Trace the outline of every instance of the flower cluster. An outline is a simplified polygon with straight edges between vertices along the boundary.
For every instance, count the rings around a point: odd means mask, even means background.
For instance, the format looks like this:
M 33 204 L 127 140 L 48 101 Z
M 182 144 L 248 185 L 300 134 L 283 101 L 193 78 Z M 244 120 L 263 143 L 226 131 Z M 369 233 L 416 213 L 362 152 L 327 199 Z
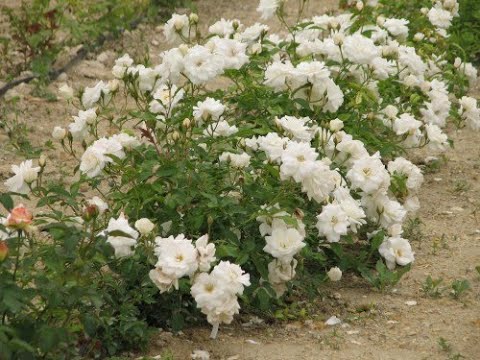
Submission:
M 196 240 L 194 245 L 191 239 L 187 239 L 181 234 L 175 237 L 171 236 L 167 238 L 156 237 L 155 242 L 155 253 L 158 258 L 155 268 L 150 271 L 149 276 L 153 283 L 164 293 L 172 288 L 179 289 L 179 279 L 185 276 L 189 276 L 192 282 L 191 293 L 200 309 L 207 317 L 208 322 L 213 325 L 212 337 L 215 338 L 218 327 L 221 323 L 231 323 L 233 316 L 239 312 L 240 306 L 237 299 L 237 295 L 243 295 L 244 286 L 250 286 L 249 276 L 237 265 L 223 260 L 215 266 L 209 274 L 212 263 L 216 261 L 214 244 L 208 242 L 208 235 L 204 235 Z
M 249 275 L 244 273 L 240 266 L 231 263 L 227 261 L 222 261 L 214 267 L 211 273 L 203 272 L 197 275 L 194 279 L 191 289 L 191 293 L 200 309 L 207 317 L 208 322 L 214 326 L 211 337 L 215 339 L 219 324 L 224 323 L 228 324 L 232 322 L 233 316 L 239 312 L 240 308 L 237 297 L 239 295 L 243 295 L 244 287 L 250 285 L 250 279 Z

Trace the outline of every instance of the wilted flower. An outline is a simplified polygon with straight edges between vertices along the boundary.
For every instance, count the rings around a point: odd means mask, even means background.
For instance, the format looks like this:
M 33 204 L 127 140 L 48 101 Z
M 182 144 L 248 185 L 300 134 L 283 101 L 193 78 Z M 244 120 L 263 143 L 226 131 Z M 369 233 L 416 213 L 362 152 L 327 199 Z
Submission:
M 68 84 L 64 83 L 59 87 L 59 92 L 60 96 L 66 100 L 73 98 L 74 94 L 74 90 Z
M 173 286 L 176 290 L 179 287 L 178 280 L 175 276 L 171 276 L 167 275 L 159 268 L 155 268 L 149 271 L 149 277 L 151 280 L 157 287 L 160 291 L 160 293 L 163 293 L 169 291 Z
M 276 293 L 277 297 L 279 297 L 283 295 L 287 288 L 286 284 L 294 278 L 296 274 L 295 270 L 298 262 L 294 259 L 291 261 L 286 262 L 278 259 L 276 259 L 268 264 L 269 275 L 268 273 L 268 280 L 272 286 Z
M 334 282 L 340 281 L 342 277 L 342 271 L 337 267 L 332 267 L 327 273 L 327 275 L 330 280 Z

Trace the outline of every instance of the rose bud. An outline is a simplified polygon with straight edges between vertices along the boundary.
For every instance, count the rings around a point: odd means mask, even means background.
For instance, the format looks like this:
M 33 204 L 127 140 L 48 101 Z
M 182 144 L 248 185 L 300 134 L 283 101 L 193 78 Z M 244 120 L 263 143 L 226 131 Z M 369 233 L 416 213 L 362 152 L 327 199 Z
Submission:
M 94 218 L 96 218 L 99 214 L 99 208 L 94 204 L 87 204 L 89 205 L 85 205 L 83 209 L 83 216 L 82 216 L 85 221 L 89 221 Z
M 138 220 L 135 222 L 135 227 L 141 234 L 145 236 L 149 234 L 154 228 L 155 225 L 148 219 L 147 218 L 143 218 Z
M 0 241 L 0 262 L 4 261 L 8 255 L 8 246 L 6 242 L 7 241 Z

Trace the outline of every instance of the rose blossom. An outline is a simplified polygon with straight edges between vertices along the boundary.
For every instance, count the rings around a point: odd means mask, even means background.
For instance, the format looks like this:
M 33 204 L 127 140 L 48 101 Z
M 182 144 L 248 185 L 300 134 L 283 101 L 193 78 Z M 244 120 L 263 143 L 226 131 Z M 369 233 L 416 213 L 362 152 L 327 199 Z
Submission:
M 13 229 L 24 230 L 30 225 L 33 219 L 33 215 L 23 204 L 19 204 L 14 208 L 11 211 L 6 220 L 6 226 Z

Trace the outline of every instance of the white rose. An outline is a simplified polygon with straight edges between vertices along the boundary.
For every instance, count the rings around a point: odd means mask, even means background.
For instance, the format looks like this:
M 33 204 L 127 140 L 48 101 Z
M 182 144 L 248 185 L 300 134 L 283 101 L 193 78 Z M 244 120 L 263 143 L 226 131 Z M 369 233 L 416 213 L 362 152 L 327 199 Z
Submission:
M 425 37 L 426 36 L 422 33 L 419 32 L 415 34 L 413 40 L 417 42 L 423 40 Z
M 387 105 L 384 110 L 385 115 L 389 118 L 392 119 L 396 118 L 396 115 L 397 117 L 399 111 L 397 107 L 393 105 Z
M 100 174 L 106 164 L 107 160 L 102 152 L 97 149 L 93 147 L 89 147 L 84 153 L 81 158 L 80 171 L 86 175 L 91 178 L 96 176 Z
M 329 127 L 332 132 L 336 132 L 341 130 L 342 128 L 343 130 L 344 125 L 343 121 L 337 118 L 338 119 L 331 120 L 329 123 Z
M 140 218 L 142 219 L 137 220 L 134 225 L 137 230 L 143 235 L 147 235 L 153 230 L 154 226 L 154 225 L 149 219 L 145 218 Z

